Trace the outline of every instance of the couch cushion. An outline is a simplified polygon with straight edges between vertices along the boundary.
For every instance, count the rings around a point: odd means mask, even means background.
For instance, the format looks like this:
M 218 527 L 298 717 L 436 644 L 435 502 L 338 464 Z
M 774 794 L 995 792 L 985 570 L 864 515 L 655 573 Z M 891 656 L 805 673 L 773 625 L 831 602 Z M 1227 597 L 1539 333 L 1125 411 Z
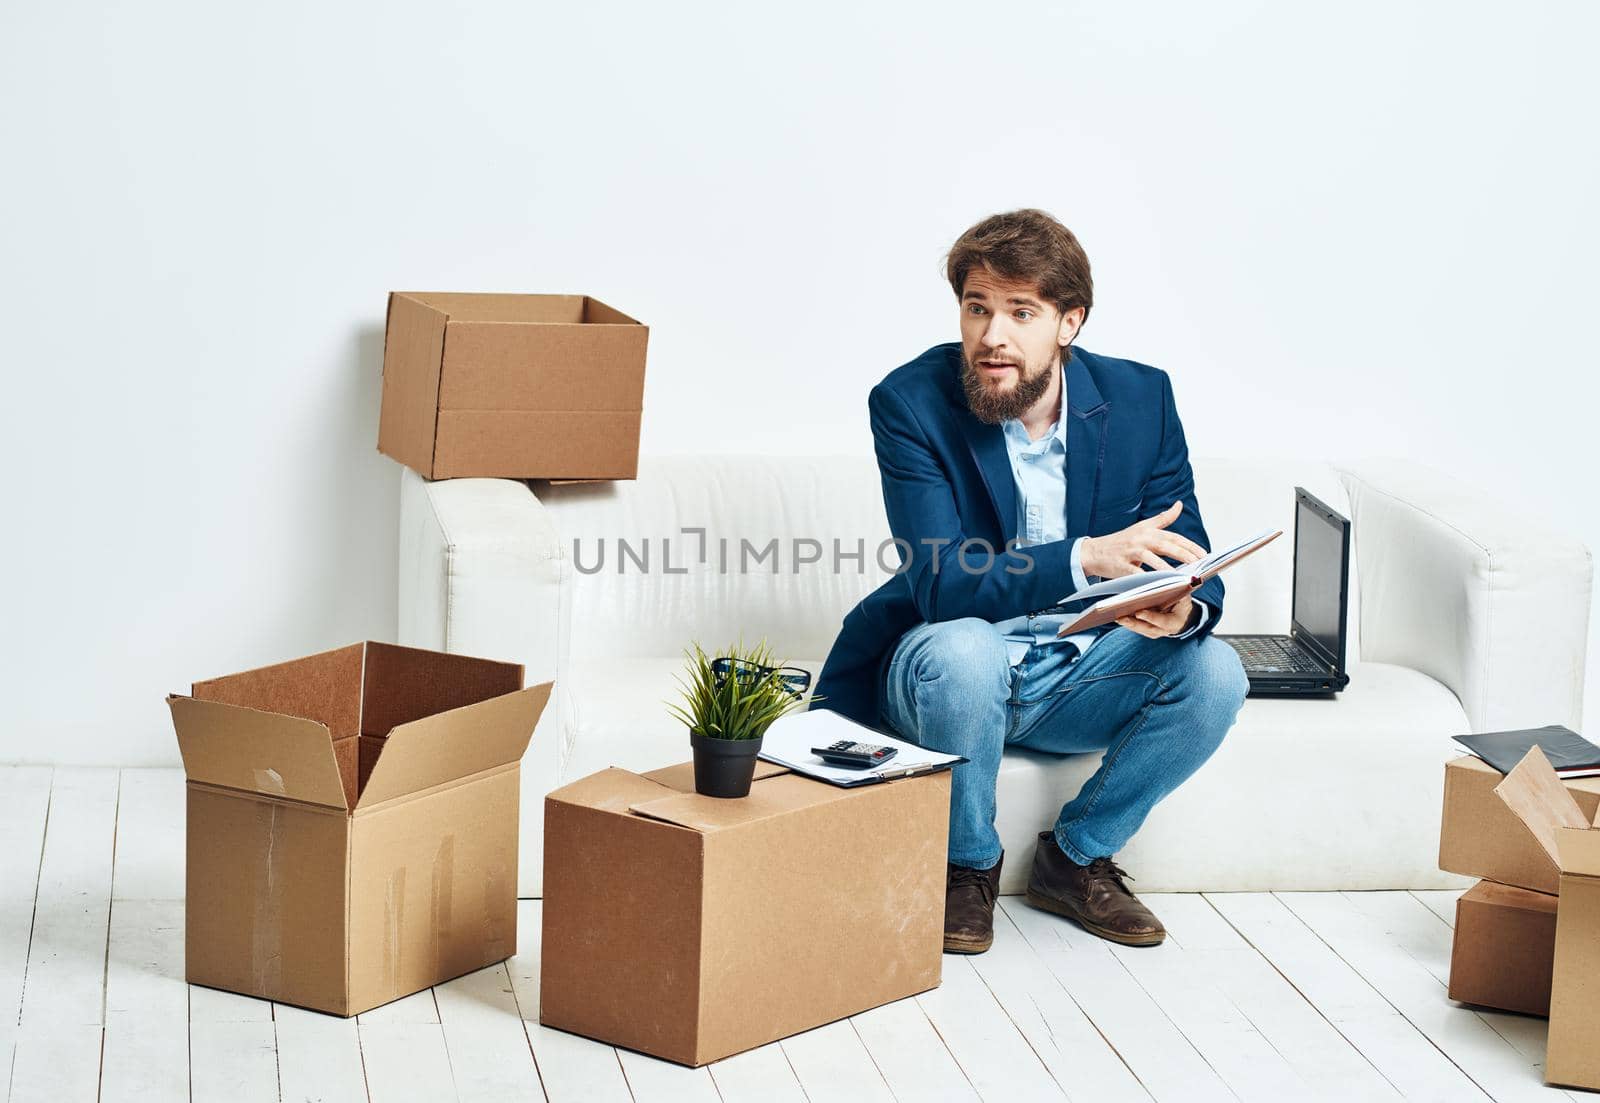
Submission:
M 1244 891 L 1453 887 L 1467 883 L 1436 868 L 1444 762 L 1457 753 L 1448 737 L 1470 730 L 1460 703 L 1446 687 L 1407 667 L 1362 662 L 1351 669 L 1351 685 L 1333 700 L 1249 699 L 1215 757 L 1156 808 L 1117 860 L 1136 878 L 1135 891 Z M 1100 755 L 1047 756 L 1013 749 L 1005 754 L 998 786 L 997 823 L 1007 855 L 1001 891 L 1021 892 L 1026 882 L 1037 832 L 1051 825 L 1060 809 L 1098 767 Z
M 1219 752 L 1199 773 L 1158 807 L 1119 860 L 1135 875 L 1137 891 L 1408 888 L 1462 884 L 1435 868 L 1444 760 L 1453 753 L 1447 736 L 1469 730 L 1461 706 L 1444 686 L 1406 667 L 1357 663 L 1349 689 L 1332 700 L 1249 699 Z M 639 771 L 689 759 L 687 732 L 667 711 L 666 702 L 677 699 L 681 658 L 643 658 L 576 664 L 556 691 L 563 701 L 558 740 L 561 784 L 613 765 Z M 1052 757 L 1012 749 L 1006 753 L 998 786 L 998 824 L 1007 853 L 1003 890 L 1021 892 L 1031 863 L 1034 837 L 1097 768 L 1099 754 Z M 798 662 L 815 673 L 820 662 Z

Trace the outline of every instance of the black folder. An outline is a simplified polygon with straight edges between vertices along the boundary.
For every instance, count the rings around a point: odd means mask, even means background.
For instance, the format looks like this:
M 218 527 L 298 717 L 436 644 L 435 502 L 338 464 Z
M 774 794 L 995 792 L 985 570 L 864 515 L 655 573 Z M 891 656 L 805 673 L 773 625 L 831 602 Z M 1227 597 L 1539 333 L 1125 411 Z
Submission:
M 1472 753 L 1503 774 L 1509 774 L 1532 746 L 1538 745 L 1558 774 L 1586 771 L 1600 772 L 1600 747 L 1562 725 L 1557 724 L 1538 728 L 1454 736 L 1455 740 Z

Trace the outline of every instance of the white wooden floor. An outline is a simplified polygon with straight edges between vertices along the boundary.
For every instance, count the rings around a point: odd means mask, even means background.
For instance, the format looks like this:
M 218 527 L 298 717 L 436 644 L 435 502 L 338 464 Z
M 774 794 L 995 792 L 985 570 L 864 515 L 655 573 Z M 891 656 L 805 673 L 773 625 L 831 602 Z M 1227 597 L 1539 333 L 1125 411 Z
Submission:
M 1116 949 L 1012 897 L 1004 900 L 993 951 L 973 958 L 946 957 L 942 988 L 698 1070 L 690 1070 L 540 1027 L 537 1016 L 539 903 L 522 902 L 516 958 L 348 1021 L 183 984 L 183 781 L 177 770 L 0 769 L 0 1102 L 102 1100 L 549 1100 L 1164 1100 L 1549 1099 L 1565 1094 L 1541 1085 L 1544 1021 L 1452 1005 L 1445 995 L 1454 893 L 1148 895 L 1171 935 L 1159 949 Z

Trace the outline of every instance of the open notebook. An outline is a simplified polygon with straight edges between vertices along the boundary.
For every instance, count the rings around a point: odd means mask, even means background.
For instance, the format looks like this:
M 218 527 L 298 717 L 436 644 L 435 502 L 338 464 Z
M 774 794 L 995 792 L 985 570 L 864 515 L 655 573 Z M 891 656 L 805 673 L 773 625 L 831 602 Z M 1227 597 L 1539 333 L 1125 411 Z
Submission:
M 942 770 L 965 761 L 961 756 L 938 753 L 882 734 L 831 710 L 818 708 L 789 714 L 773 722 L 764 734 L 760 758 L 809 777 L 843 787 L 852 787 Z M 811 752 L 812 747 L 829 745 L 840 740 L 895 746 L 899 753 L 879 768 L 851 769 L 830 765 Z
M 1146 608 L 1169 605 L 1184 593 L 1197 589 L 1207 580 L 1282 535 L 1282 531 L 1269 529 L 1231 546 L 1216 550 L 1193 562 L 1162 570 L 1141 570 L 1094 584 L 1061 598 L 1060 604 L 1091 600 L 1096 602 L 1058 630 L 1058 636 L 1064 636 L 1111 622 L 1122 616 Z

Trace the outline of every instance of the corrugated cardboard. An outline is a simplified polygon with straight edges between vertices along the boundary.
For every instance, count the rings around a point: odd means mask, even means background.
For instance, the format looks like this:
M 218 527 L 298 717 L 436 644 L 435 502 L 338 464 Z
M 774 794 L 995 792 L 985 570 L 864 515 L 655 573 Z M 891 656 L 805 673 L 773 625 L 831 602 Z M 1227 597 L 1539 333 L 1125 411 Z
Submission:
M 378 450 L 432 479 L 468 476 L 569 479 L 631 479 L 636 477 L 648 327 L 590 296 L 395 292 L 389 298 Z
M 1559 872 L 1552 860 L 1493 791 L 1504 776 L 1473 755 L 1454 758 L 1446 766 L 1440 842 L 1439 866 L 1444 870 L 1549 894 L 1556 893 Z M 1586 816 L 1593 817 L 1600 808 L 1600 776 L 1560 782 Z
M 522 666 L 371 642 L 195 684 L 191 696 L 168 697 L 188 780 L 186 955 L 189 982 L 349 1016 L 508 957 L 515 947 L 520 760 L 552 684 L 522 689 Z
M 748 798 L 722 799 L 695 795 L 690 764 L 641 775 L 618 769 L 605 770 L 549 794 L 546 804 L 541 1003 L 541 1023 L 688 1065 L 699 1065 L 934 987 L 940 982 L 950 772 L 849 789 L 832 787 L 761 762 Z
M 1596 1045 L 1596 1023 L 1600 1021 L 1600 829 L 1563 785 L 1538 747 L 1534 747 L 1494 791 L 1524 825 L 1537 846 L 1560 869 L 1545 1075 L 1548 1084 L 1600 1089 L 1600 1045 Z
M 1477 883 L 1457 900 L 1448 997 L 1466 1003 L 1542 1016 L 1549 1012 L 1558 897 L 1484 880 Z

